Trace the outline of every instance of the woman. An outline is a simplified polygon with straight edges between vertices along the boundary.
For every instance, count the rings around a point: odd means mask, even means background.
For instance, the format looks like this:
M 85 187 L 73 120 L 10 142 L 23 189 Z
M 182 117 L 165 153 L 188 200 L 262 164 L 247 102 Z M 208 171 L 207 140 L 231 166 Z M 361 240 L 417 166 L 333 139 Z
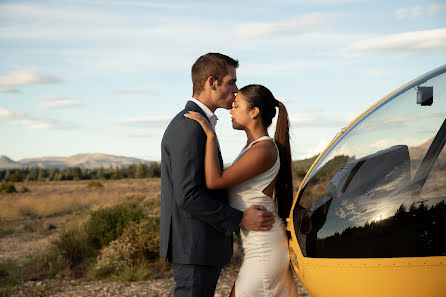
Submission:
M 241 228 L 240 232 L 243 254 L 242 264 L 231 294 L 238 297 L 249 296 L 298 296 L 297 290 L 289 266 L 289 255 L 284 221 L 288 216 L 292 202 L 292 192 L 291 161 L 289 139 L 289 125 L 287 112 L 283 104 L 275 99 L 271 92 L 267 88 L 260 85 L 247 85 L 238 92 L 231 111 L 233 129 L 244 130 L 247 136 L 247 144 L 231 166 L 222 171 L 219 164 L 217 152 L 217 140 L 216 135 L 208 120 L 198 113 L 190 112 L 184 115 L 201 124 L 207 136 L 205 159 L 205 176 L 207 188 L 216 189 L 228 188 L 230 193 L 230 205 L 244 212 L 250 205 L 263 205 L 268 210 L 274 212 L 276 220 L 271 230 L 264 232 L 256 232 Z M 276 113 L 275 107 L 279 108 L 279 112 L 274 140 L 268 136 L 267 129 Z M 275 199 L 271 198 L 275 189 Z

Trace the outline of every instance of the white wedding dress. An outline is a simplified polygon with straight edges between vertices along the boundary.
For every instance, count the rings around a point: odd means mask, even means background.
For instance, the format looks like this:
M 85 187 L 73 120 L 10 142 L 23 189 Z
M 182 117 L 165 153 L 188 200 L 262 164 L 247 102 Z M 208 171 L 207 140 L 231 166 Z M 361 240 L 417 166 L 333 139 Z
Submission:
M 284 223 L 278 215 L 275 203 L 273 199 L 262 192 L 274 179 L 278 173 L 280 166 L 279 153 L 277 159 L 273 167 L 267 171 L 237 186 L 230 188 L 230 205 L 235 208 L 244 211 L 252 205 L 262 205 L 268 210 L 273 212 L 275 216 L 275 222 L 271 230 L 267 231 L 250 231 L 244 228 L 240 228 L 239 234 L 241 239 L 242 247 L 242 264 L 235 283 L 235 297 L 259 297 L 266 296 L 271 297 L 276 296 L 291 297 L 298 296 L 297 288 L 293 279 L 289 264 L 290 262 L 288 246 L 288 240 L 285 231 Z M 265 140 L 275 141 L 269 137 L 265 136 L 254 141 L 248 146 L 244 148 L 234 162 L 235 162 L 249 150 L 254 143 Z

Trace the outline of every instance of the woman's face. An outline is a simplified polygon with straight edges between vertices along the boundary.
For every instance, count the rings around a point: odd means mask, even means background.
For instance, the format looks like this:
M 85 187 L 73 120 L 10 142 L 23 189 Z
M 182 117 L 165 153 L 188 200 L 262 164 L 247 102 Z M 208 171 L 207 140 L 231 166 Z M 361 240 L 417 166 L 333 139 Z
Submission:
M 230 111 L 230 113 L 232 117 L 232 124 L 233 128 L 239 130 L 243 130 L 252 119 L 250 114 L 251 108 L 249 107 L 244 95 L 243 94 L 239 92 L 236 97 L 232 108 Z

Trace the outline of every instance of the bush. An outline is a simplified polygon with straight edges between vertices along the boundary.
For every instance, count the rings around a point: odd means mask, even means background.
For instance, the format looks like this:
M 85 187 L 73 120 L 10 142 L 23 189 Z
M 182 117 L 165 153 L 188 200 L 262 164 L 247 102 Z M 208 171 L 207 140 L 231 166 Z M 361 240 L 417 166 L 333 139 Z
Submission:
M 61 255 L 61 251 L 53 244 L 43 251 L 38 252 L 31 256 L 26 259 L 23 264 L 24 273 L 23 278 L 25 280 L 34 280 L 39 279 L 52 278 L 58 275 L 62 275 L 71 276 L 70 263 L 65 259 Z
M 125 265 L 117 274 L 114 278 L 115 279 L 122 282 L 142 281 L 147 279 L 150 278 L 151 271 L 147 269 L 147 267 L 143 265 L 139 266 L 133 266 Z
M 1 238 L 14 233 L 15 231 L 15 227 L 14 227 L 9 224 L 0 223 L 0 238 Z
M 15 184 L 9 183 L 4 183 L 0 185 L 0 193 L 16 193 L 17 191 L 14 185 Z
M 139 222 L 143 217 L 142 209 L 135 204 L 123 204 L 93 212 L 86 224 L 85 228 L 89 242 L 97 249 L 99 249 L 107 245 L 112 241 L 116 239 L 123 233 L 125 228 L 132 222 Z
M 160 221 L 159 217 L 150 217 L 143 220 L 139 223 L 131 222 L 122 235 L 108 246 L 102 250 L 96 264 L 90 271 L 92 276 L 101 278 L 106 277 L 113 276 L 121 281 L 127 281 L 138 280 L 157 277 L 166 273 L 169 269 L 163 261 L 159 259 L 159 242 L 160 238 L 159 229 Z
M 117 273 L 123 269 L 127 266 L 132 266 L 134 263 L 136 251 L 135 247 L 131 243 L 123 241 L 119 239 L 111 242 L 109 246 L 105 247 L 101 252 L 97 259 L 97 262 L 92 271 L 92 275 L 100 278 L 109 276 Z
M 148 217 L 139 224 L 131 223 L 125 231 L 120 238 L 122 241 L 130 243 L 134 246 L 138 254 L 138 258 L 143 259 L 151 260 L 155 259 L 159 257 L 160 231 L 160 217 Z
M 24 193 L 30 192 L 30 191 L 27 187 L 23 187 L 21 192 Z
M 91 189 L 100 189 L 104 187 L 100 182 L 95 181 L 91 181 L 90 183 L 89 181 L 88 188 Z
M 80 228 L 78 229 L 68 230 L 61 233 L 59 237 L 55 240 L 52 243 L 62 258 L 69 264 L 70 268 L 74 268 L 89 261 L 86 260 L 93 258 L 97 253 L 96 249 L 91 244 L 87 239 L 87 234 Z
M 22 268 L 14 262 L 9 260 L 0 264 L 0 296 L 9 296 L 13 291 L 13 287 L 18 284 L 23 277 L 24 272 Z

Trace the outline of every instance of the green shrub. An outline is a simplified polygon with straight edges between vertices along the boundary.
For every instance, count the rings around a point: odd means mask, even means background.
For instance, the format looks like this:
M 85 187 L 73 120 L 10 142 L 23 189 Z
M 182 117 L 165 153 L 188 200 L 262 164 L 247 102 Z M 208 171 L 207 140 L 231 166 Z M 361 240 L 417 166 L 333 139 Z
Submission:
M 11 295 L 13 287 L 18 284 L 21 279 L 23 279 L 23 274 L 24 272 L 22 268 L 14 262 L 9 260 L 0 264 L 0 296 L 7 296 Z
M 114 279 L 123 282 L 142 281 L 150 278 L 151 271 L 145 266 L 143 265 L 138 266 L 134 266 L 126 265 L 115 275 Z
M 14 233 L 15 231 L 15 227 L 10 226 L 6 224 L 1 223 L 0 226 L 0 238 L 1 238 Z
M 49 247 L 42 251 L 38 252 L 27 258 L 23 261 L 24 274 L 23 276 L 24 280 L 34 280 L 39 279 L 52 278 L 58 275 L 62 275 L 71 276 L 70 263 L 65 259 L 61 255 L 61 251 L 53 244 L 49 246 Z
M 85 264 L 90 259 L 96 256 L 97 252 L 95 248 L 87 239 L 87 234 L 80 228 L 62 232 L 58 238 L 52 242 L 53 245 L 62 258 L 69 264 L 71 268 L 77 267 L 81 264 Z
M 142 209 L 135 204 L 124 204 L 108 208 L 103 209 L 93 212 L 86 224 L 85 228 L 89 242 L 97 249 L 99 249 L 107 245 L 112 241 L 118 238 L 124 231 L 127 226 L 132 222 L 138 222 L 142 219 L 143 215 Z
M 131 243 L 135 248 L 138 254 L 138 258 L 142 259 L 153 260 L 159 257 L 160 231 L 160 217 L 148 217 L 138 224 L 134 223 L 130 224 L 120 238 L 122 241 Z
M 136 251 L 135 247 L 131 243 L 127 242 L 118 239 L 111 242 L 108 246 L 101 250 L 101 254 L 98 256 L 96 264 L 90 270 L 91 274 L 95 277 L 102 278 L 117 274 L 118 273 L 127 266 L 131 266 L 134 264 L 136 257 L 135 258 Z
M 31 233 L 35 232 L 37 231 L 37 227 L 36 220 L 27 220 L 26 222 L 25 220 L 23 227 L 23 231 L 25 231 Z
M 100 189 L 104 187 L 100 182 L 95 181 L 91 181 L 90 183 L 89 181 L 88 188 L 91 189 Z
M 17 191 L 14 185 L 15 184 L 9 183 L 4 183 L 0 185 L 0 193 L 16 193 Z
M 159 245 L 160 235 L 159 233 L 160 217 L 149 217 L 144 219 L 139 223 L 131 222 L 120 237 L 116 240 L 111 242 L 108 246 L 101 250 L 101 254 L 97 257 L 97 262 L 90 270 L 91 276 L 99 278 L 112 277 L 122 281 L 128 281 L 146 279 L 158 277 L 165 274 L 170 270 L 167 264 L 163 260 L 159 258 Z

